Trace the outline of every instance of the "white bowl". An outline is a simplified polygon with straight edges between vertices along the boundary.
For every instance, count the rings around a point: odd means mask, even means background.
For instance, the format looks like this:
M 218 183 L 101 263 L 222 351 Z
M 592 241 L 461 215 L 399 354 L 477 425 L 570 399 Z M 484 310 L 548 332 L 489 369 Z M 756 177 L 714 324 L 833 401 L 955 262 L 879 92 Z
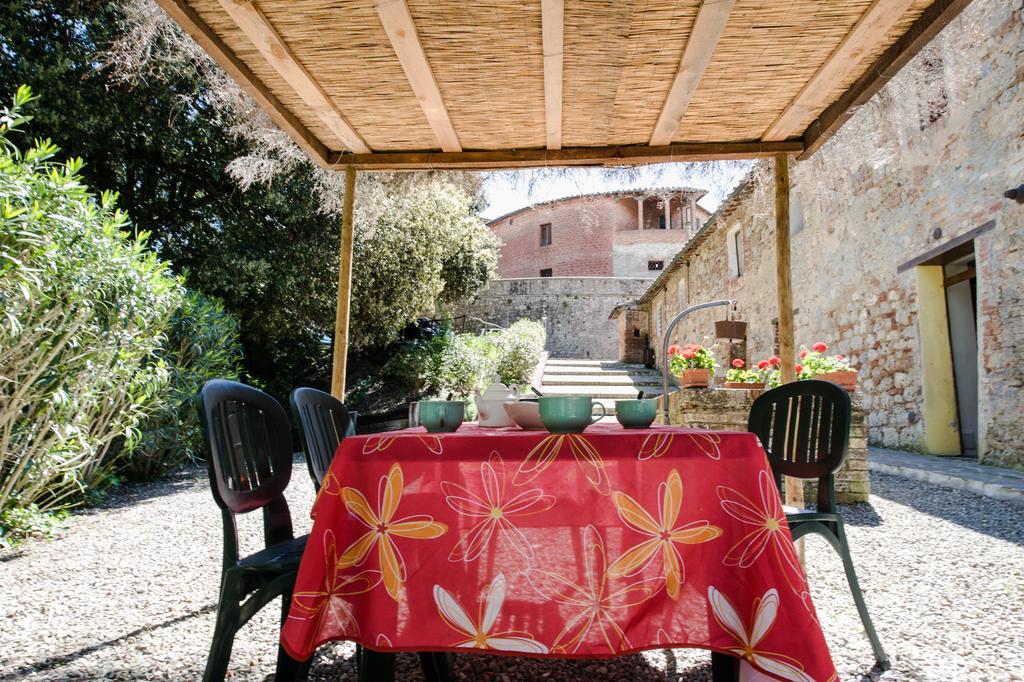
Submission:
M 535 401 L 506 401 L 503 404 L 505 410 L 510 419 L 514 422 L 521 428 L 525 430 L 545 430 L 545 426 L 541 420 L 539 402 Z

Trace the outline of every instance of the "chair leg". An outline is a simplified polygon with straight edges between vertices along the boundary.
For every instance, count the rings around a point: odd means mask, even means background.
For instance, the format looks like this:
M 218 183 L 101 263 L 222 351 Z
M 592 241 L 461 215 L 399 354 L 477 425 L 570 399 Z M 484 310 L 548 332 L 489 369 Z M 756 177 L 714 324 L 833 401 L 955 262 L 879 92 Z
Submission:
M 871 644 L 877 665 L 882 670 L 890 670 L 891 664 L 883 649 L 870 617 L 856 574 L 842 522 L 836 525 L 836 532 L 841 548 L 840 554 L 844 565 L 845 574 L 861 620 Z
M 314 657 L 313 655 L 306 661 L 298 661 L 290 657 L 279 641 L 275 675 L 275 681 L 301 681 L 307 679 Z M 282 604 L 281 621 L 282 627 L 286 621 L 291 601 L 289 595 L 282 595 Z
M 738 682 L 740 671 L 740 659 L 730 655 L 717 652 L 712 652 L 711 656 L 712 670 L 712 678 L 713 682 Z
M 449 654 L 445 652 L 420 652 L 419 655 L 424 676 L 426 682 L 449 682 L 453 679 Z
M 238 627 L 239 616 L 240 584 L 230 574 L 226 574 L 222 579 L 221 591 L 217 611 L 215 629 L 203 677 L 204 682 L 219 682 L 225 678 L 233 645 L 233 640 Z
M 363 647 L 359 669 L 359 682 L 394 682 L 395 663 L 396 655 L 392 653 L 377 652 Z

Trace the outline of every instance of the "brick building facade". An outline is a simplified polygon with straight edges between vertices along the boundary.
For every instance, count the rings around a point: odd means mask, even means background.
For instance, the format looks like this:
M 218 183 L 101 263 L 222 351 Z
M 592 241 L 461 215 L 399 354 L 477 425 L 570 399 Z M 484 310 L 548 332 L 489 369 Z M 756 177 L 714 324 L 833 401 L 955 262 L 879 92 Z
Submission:
M 488 223 L 503 243 L 499 256 L 498 273 L 500 278 L 559 277 L 588 277 L 592 276 L 654 278 L 677 251 L 707 220 L 711 215 L 696 202 L 707 192 L 703 190 L 677 187 L 603 193 L 573 197 L 537 204 L 497 218 Z
M 821 340 L 848 356 L 858 371 L 869 442 L 882 446 L 943 454 L 977 454 L 984 463 L 1024 467 L 1024 206 L 1003 197 L 1003 192 L 1024 182 L 1024 28 L 1021 5 L 1000 0 L 975 0 L 809 160 L 791 164 L 792 262 L 796 343 L 808 345 Z M 650 346 L 659 350 L 667 322 L 685 305 L 721 298 L 738 299 L 741 318 L 748 321 L 747 354 L 753 360 L 776 352 L 775 319 L 774 186 L 770 162 L 759 164 L 633 306 L 646 313 Z M 722 312 L 697 312 L 680 326 L 678 341 L 699 341 L 714 334 L 712 323 Z

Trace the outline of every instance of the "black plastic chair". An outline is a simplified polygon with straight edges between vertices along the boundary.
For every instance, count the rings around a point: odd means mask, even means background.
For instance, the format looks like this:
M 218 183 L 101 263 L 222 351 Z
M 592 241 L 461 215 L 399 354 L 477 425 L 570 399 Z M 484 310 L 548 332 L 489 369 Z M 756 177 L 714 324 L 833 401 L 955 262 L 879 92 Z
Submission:
M 343 403 L 329 394 L 316 389 L 303 387 L 293 390 L 289 400 L 294 417 L 300 428 L 301 441 L 306 461 L 315 489 L 319 491 L 323 478 L 329 470 L 332 459 L 340 443 L 348 433 L 352 419 L 348 410 Z
M 292 461 L 290 429 L 285 410 L 272 397 L 252 387 L 226 380 L 212 380 L 202 387 L 200 413 L 208 449 L 208 466 L 213 496 L 221 510 L 224 529 L 223 564 L 215 631 L 204 675 L 206 681 L 223 680 L 226 674 L 235 633 L 262 608 L 276 597 L 282 597 L 282 624 L 286 618 L 299 563 L 306 543 L 306 536 L 295 538 L 289 511 L 283 492 L 290 480 Z M 239 558 L 239 547 L 235 516 L 258 510 L 263 512 L 265 548 L 245 558 Z M 276 680 L 303 677 L 308 666 L 292 660 L 279 645 Z
M 289 400 L 294 417 L 299 425 L 303 451 L 314 487 L 318 492 L 340 443 L 352 430 L 353 416 L 343 403 L 331 395 L 317 389 L 302 387 L 292 391 Z M 375 652 L 357 645 L 356 658 L 359 679 L 363 682 L 381 682 L 394 679 L 395 654 Z M 442 682 L 451 678 L 449 657 L 446 653 L 424 652 L 419 654 L 426 682 Z
M 884 670 L 890 669 L 890 663 L 877 636 L 858 582 L 845 533 L 842 517 L 836 509 L 834 475 L 841 467 L 847 457 L 851 415 L 851 401 L 845 390 L 828 381 L 805 380 L 786 384 L 762 394 L 752 405 L 748 421 L 748 430 L 756 434 L 765 448 L 781 495 L 784 475 L 799 479 L 818 479 L 816 511 L 800 510 L 786 515 L 794 541 L 811 532 L 822 535 L 841 557 L 850 589 L 879 667 Z

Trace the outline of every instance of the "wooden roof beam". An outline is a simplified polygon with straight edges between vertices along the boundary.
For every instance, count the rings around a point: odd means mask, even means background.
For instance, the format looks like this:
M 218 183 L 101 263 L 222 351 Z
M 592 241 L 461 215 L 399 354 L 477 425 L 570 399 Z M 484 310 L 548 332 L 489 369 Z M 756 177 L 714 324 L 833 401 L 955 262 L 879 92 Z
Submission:
M 737 0 L 704 0 L 698 12 L 676 75 L 649 142 L 651 148 L 670 144 L 710 61 L 733 8 Z
M 184 0 L 156 0 L 158 5 L 223 69 L 248 95 L 252 97 L 279 127 L 287 133 L 317 164 L 325 167 L 328 163 L 329 151 L 317 137 L 263 85 L 256 75 L 228 47 Z
M 763 139 L 773 141 L 784 140 L 802 133 L 804 122 L 825 108 L 837 83 L 842 82 L 850 73 L 861 70 L 866 56 L 874 46 L 888 34 L 901 18 L 913 6 L 913 0 L 875 0 L 831 54 L 783 112 L 764 133 Z
M 349 123 L 318 83 L 299 61 L 262 12 L 249 0 L 220 0 L 220 4 L 266 60 L 312 110 L 323 123 L 339 138 L 348 150 L 358 154 L 370 153 L 370 148 Z
M 340 169 L 352 165 L 359 169 L 383 171 L 394 170 L 469 169 L 484 170 L 510 168 L 580 166 L 607 166 L 759 158 L 781 153 L 798 154 L 804 150 L 802 140 L 776 142 L 728 142 L 692 143 L 653 147 L 642 145 L 567 148 L 558 150 L 537 149 L 519 150 L 475 151 L 455 153 L 421 152 L 382 152 L 361 155 L 337 154 L 332 158 L 332 167 Z
M 413 19 L 405 0 L 375 0 L 374 5 L 401 65 L 440 147 L 445 152 L 460 152 L 462 148 L 428 61 L 419 39 Z
M 935 0 L 897 41 L 883 52 L 870 67 L 854 83 L 850 88 L 824 110 L 803 132 L 804 150 L 799 156 L 799 161 L 808 158 L 836 132 L 853 114 L 858 107 L 864 104 L 873 96 L 929 42 L 969 4 L 972 0 Z
M 542 0 L 542 26 L 544 69 L 545 115 L 546 125 L 546 147 L 550 150 L 561 150 L 563 95 L 563 56 L 564 34 L 564 0 Z

